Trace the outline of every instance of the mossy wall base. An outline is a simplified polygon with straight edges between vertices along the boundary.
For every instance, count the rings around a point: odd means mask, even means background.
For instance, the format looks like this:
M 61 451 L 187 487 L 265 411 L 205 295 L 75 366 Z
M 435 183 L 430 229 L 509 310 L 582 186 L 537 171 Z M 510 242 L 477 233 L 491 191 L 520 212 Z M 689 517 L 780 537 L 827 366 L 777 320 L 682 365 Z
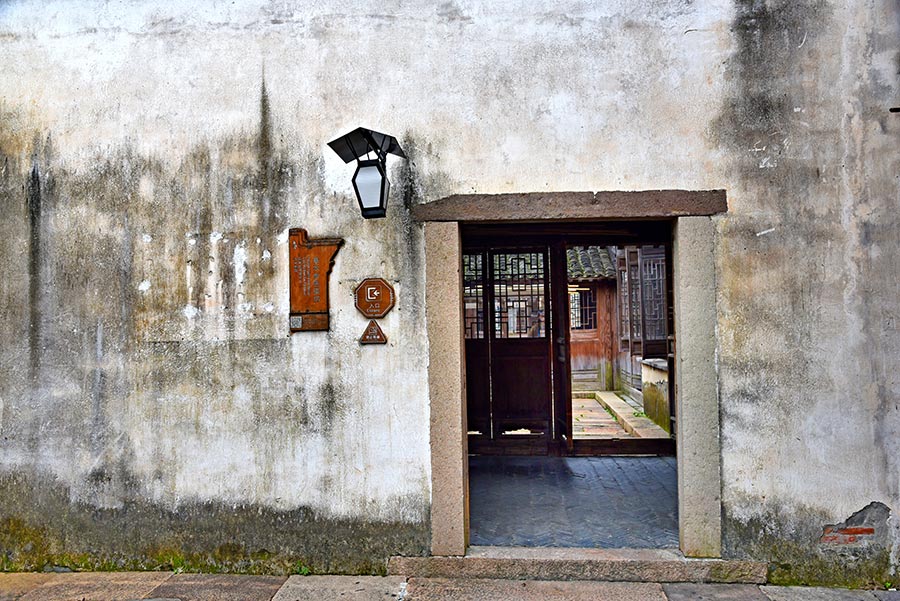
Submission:
M 176 508 L 165 508 L 133 499 L 117 509 L 99 509 L 70 501 L 66 490 L 46 480 L 39 482 L 10 474 L 0 477 L 0 571 L 42 571 L 61 567 L 76 570 L 176 570 L 206 572 L 268 574 L 314 573 L 385 574 L 387 558 L 393 555 L 427 555 L 430 535 L 428 523 L 411 524 L 325 518 L 302 508 L 283 512 L 252 505 L 231 506 L 218 503 L 187 503 Z
M 837 528 L 828 524 L 828 516 L 810 509 L 793 511 L 783 508 L 771 510 L 766 514 L 746 520 L 726 515 L 723 524 L 726 556 L 737 558 L 751 558 L 770 562 L 769 583 L 779 585 L 804 586 L 830 586 L 854 588 L 883 588 L 898 579 L 891 572 L 889 527 L 887 517 L 890 513 L 884 504 L 874 503 L 850 517 L 845 524 L 860 524 L 847 530 L 852 532 L 871 531 L 871 534 L 850 536 L 837 543 L 825 542 L 829 539 L 826 533 Z

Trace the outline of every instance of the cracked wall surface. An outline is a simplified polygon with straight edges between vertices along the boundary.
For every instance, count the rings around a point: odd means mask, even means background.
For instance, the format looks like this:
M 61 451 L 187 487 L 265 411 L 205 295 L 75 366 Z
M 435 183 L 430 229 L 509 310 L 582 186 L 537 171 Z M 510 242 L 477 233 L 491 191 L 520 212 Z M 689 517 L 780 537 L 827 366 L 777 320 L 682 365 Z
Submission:
M 784 579 L 827 579 L 831 550 L 820 547 L 824 527 L 841 523 L 874 501 L 890 510 L 869 581 L 900 563 L 900 380 L 900 277 L 898 115 L 900 8 L 895 1 L 659 1 L 637 4 L 532 1 L 339 3 L 328 0 L 309 6 L 279 1 L 112 4 L 82 1 L 0 4 L 0 406 L 0 517 L 40 532 L 47 557 L 76 554 L 154 557 L 151 546 L 194 552 L 233 544 L 244 553 L 302 558 L 331 524 L 347 524 L 329 554 L 356 558 L 332 569 L 371 571 L 387 554 L 428 552 L 430 489 L 428 369 L 422 228 L 409 218 L 409 206 L 451 194 L 583 190 L 728 189 L 729 213 L 716 219 L 717 327 L 725 553 L 773 560 Z M 331 276 L 331 332 L 287 335 L 287 229 L 346 239 Z M 324 143 L 360 124 L 398 136 L 411 161 L 391 160 L 392 196 L 387 220 L 365 221 L 358 216 L 347 167 Z M 390 343 L 378 349 L 356 344 L 367 321 L 353 309 L 353 285 L 369 275 L 392 281 L 399 305 L 381 322 Z M 124 543 L 123 516 L 132 511 L 161 534 L 145 548 Z M 233 528 L 215 535 L 200 517 L 204 507 L 232 508 Z M 293 537 L 247 535 L 265 515 L 292 525 Z M 35 490 L 49 490 L 44 512 L 31 510 Z M 27 557 L 10 538 L 6 562 Z M 806 558 L 790 564 L 779 547 Z M 369 535 L 353 534 L 352 524 L 372 528 Z

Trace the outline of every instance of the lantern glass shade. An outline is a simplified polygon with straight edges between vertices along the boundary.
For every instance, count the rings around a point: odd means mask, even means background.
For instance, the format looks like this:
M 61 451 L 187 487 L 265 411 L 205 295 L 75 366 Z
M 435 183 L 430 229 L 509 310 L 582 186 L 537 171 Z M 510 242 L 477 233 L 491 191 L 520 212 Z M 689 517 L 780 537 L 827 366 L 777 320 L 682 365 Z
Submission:
M 373 218 L 384 217 L 386 213 L 386 207 L 390 184 L 386 176 L 382 163 L 378 160 L 363 160 L 358 162 L 358 167 L 353 178 L 353 183 L 363 218 Z

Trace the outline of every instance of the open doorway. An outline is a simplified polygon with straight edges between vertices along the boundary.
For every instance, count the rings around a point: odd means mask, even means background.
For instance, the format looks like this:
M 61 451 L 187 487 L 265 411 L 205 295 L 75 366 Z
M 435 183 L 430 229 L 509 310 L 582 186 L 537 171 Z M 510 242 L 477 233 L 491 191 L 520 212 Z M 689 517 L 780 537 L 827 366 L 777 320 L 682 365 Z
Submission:
M 657 240 L 672 242 L 671 261 L 677 370 L 669 374 L 676 400 L 679 549 L 688 557 L 720 557 L 722 549 L 720 445 L 718 381 L 716 366 L 716 274 L 715 245 L 719 225 L 715 216 L 728 211 L 725 190 L 654 190 L 644 191 L 559 192 L 455 195 L 413 207 L 413 218 L 424 225 L 425 259 L 425 306 L 428 334 L 432 505 L 431 510 L 431 554 L 437 556 L 465 556 L 470 542 L 469 438 L 467 434 L 467 375 L 465 371 L 465 339 L 463 335 L 462 236 L 469 225 L 535 223 L 570 232 L 576 224 L 606 219 L 610 230 L 627 223 L 665 223 L 666 230 Z M 620 245 L 654 242 L 631 238 Z
M 665 245 L 587 246 L 568 246 L 566 250 L 569 305 L 569 338 L 573 423 L 573 438 L 583 454 L 616 454 L 616 444 L 601 446 L 587 441 L 643 440 L 643 450 L 649 453 L 668 454 L 674 449 L 674 399 L 668 386 L 670 363 L 674 366 L 674 355 L 669 334 L 672 311 L 668 292 L 671 288 Z
M 672 238 L 668 222 L 467 226 L 462 229 L 462 273 L 470 492 L 470 537 L 474 545 L 666 548 L 677 547 L 677 473 L 672 435 L 648 416 L 642 400 L 644 355 L 653 354 L 669 365 L 668 323 L 672 318 L 665 279 L 671 277 L 665 259 Z M 619 255 L 625 258 L 626 271 L 619 278 Z M 637 257 L 633 272 L 628 272 L 630 252 Z M 635 299 L 623 312 L 620 298 Z M 623 325 L 621 315 L 635 316 Z
M 667 385 L 674 369 L 673 320 L 670 249 L 672 228 L 669 222 L 612 222 L 591 224 L 467 226 L 462 229 L 462 298 L 469 452 L 481 455 L 537 455 L 570 456 L 674 454 L 674 389 Z

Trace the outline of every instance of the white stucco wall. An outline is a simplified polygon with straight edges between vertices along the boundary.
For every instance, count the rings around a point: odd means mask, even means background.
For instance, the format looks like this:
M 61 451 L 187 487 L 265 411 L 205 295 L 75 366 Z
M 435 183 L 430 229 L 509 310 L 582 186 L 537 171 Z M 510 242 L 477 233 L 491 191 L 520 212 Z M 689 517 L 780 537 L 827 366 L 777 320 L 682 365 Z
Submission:
M 35 164 L 59 184 L 42 220 L 41 345 L 38 385 L 28 383 L 30 299 L 22 285 L 0 287 L 5 315 L 0 394 L 3 470 L 50 473 L 85 502 L 114 507 L 128 495 L 123 484 L 99 490 L 86 479 L 96 467 L 122 461 L 141 495 L 169 507 L 188 499 L 284 508 L 307 507 L 329 515 L 422 523 L 429 500 L 428 406 L 421 227 L 410 223 L 402 205 L 456 193 L 726 187 L 731 211 L 717 221 L 719 387 L 721 396 L 723 499 L 737 545 L 752 519 L 780 521 L 776 530 L 842 519 L 876 499 L 900 510 L 900 465 L 897 461 L 897 275 L 897 116 L 886 112 L 897 96 L 897 8 L 895 3 L 650 2 L 632 4 L 534 1 L 349 3 L 324 0 L 313 4 L 277 2 L 110 2 L 6 2 L 0 6 L 0 147 L 7 158 L 6 203 L 22 207 L 24 179 Z M 347 239 L 331 276 L 332 332 L 287 336 L 286 231 L 289 226 Z M 387 220 L 365 223 L 356 214 L 347 167 L 324 144 L 359 124 L 397 135 L 411 153 L 410 170 L 393 160 L 394 195 Z M 355 343 L 366 322 L 352 307 L 352 286 L 366 275 L 393 279 L 401 302 L 383 323 L 389 347 L 361 348 Z M 3 281 L 28 281 L 29 214 L 21 207 L 3 217 Z M 269 101 L 271 158 L 258 149 L 263 71 Z M 109 387 L 97 392 L 97 364 Z M 74 265 L 81 279 L 59 280 Z

